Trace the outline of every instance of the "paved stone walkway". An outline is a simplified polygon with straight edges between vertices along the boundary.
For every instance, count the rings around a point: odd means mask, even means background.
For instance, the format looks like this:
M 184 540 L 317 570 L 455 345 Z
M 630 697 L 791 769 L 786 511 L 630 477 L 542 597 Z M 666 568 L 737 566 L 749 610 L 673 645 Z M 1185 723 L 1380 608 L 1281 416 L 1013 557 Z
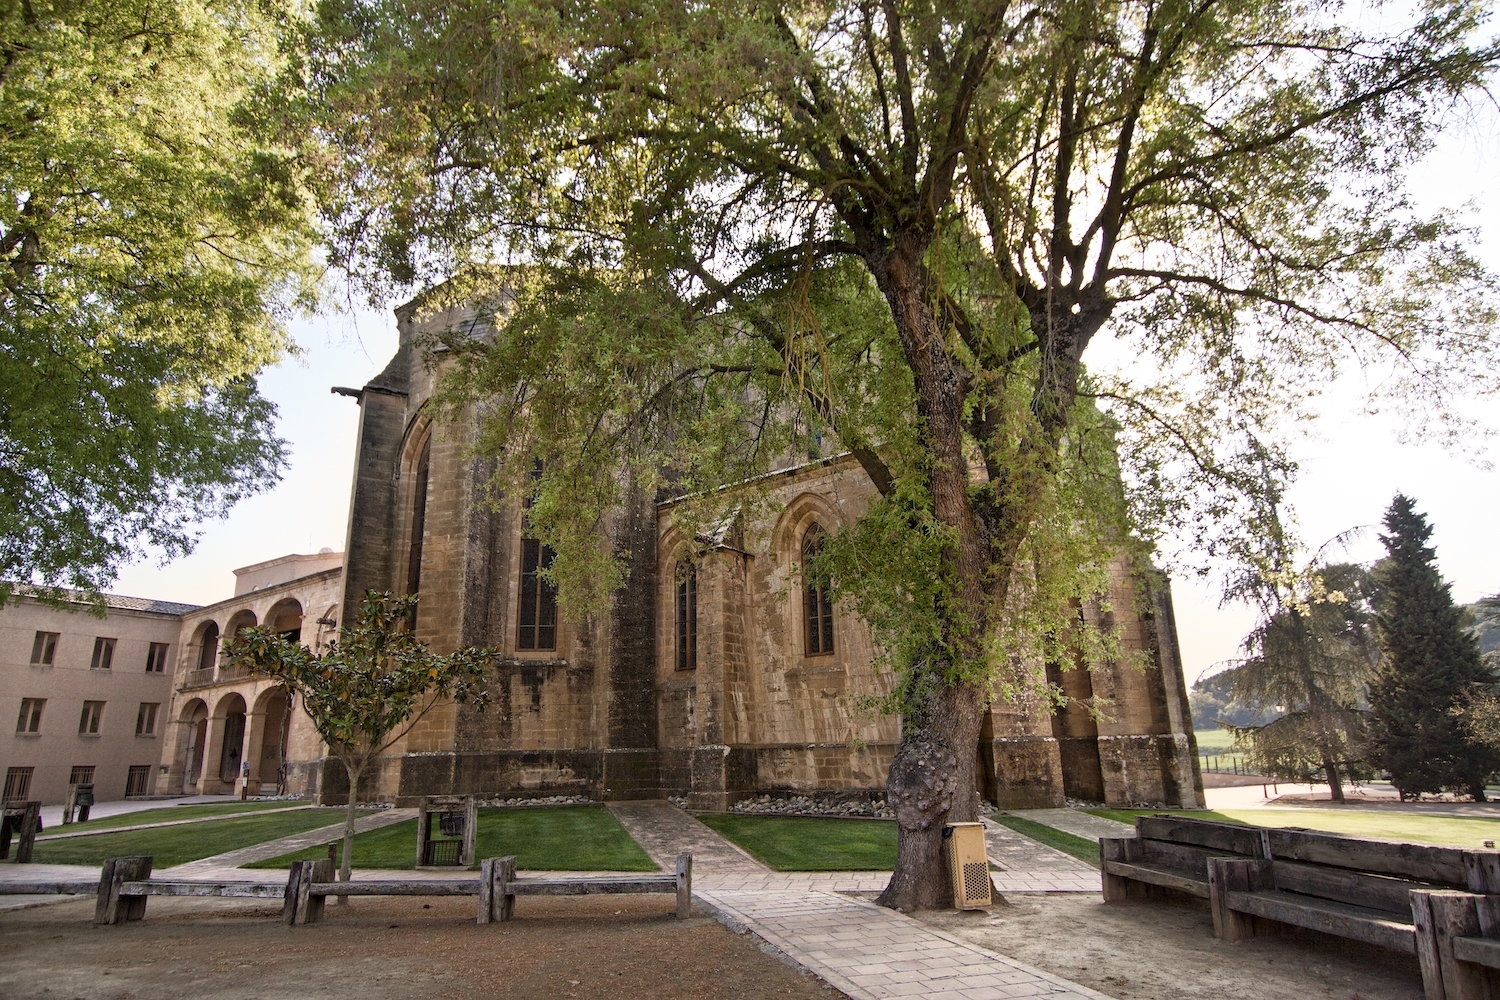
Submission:
M 238 870 L 241 866 L 328 843 L 343 836 L 343 821 L 336 824 L 285 837 L 154 872 L 153 877 L 189 880 L 194 879 L 217 879 L 246 880 L 246 873 Z M 358 817 L 355 822 L 356 833 L 371 831 L 415 818 L 418 811 L 411 809 L 385 809 Z
M 896 912 L 857 898 L 825 892 L 730 892 L 708 889 L 694 894 L 731 928 L 753 933 L 854 1000 L 882 1000 L 899 997 L 920 997 L 926 1000 L 998 1000 L 1041 996 L 1095 1000 L 1109 1000 L 1104 995 L 953 937 Z
M 767 872 L 768 868 L 688 813 L 663 799 L 645 801 L 608 803 L 608 808 L 653 861 L 665 871 L 674 870 L 676 856 L 686 850 L 693 853 L 694 873 Z
M 109 833 L 119 833 L 199 823 L 222 821 L 255 817 L 267 812 L 290 812 L 317 808 L 311 805 L 292 805 L 284 808 L 269 808 L 262 810 L 250 810 L 220 815 L 128 825 L 103 827 L 84 830 L 70 830 L 66 827 L 62 827 L 62 832 L 37 835 L 36 843 L 55 840 L 72 839 Z
M 1079 809 L 1055 808 L 1053 809 L 1008 810 L 1012 814 L 1088 840 L 1096 840 L 1101 837 L 1128 837 L 1134 834 L 1134 826 L 1090 814 Z

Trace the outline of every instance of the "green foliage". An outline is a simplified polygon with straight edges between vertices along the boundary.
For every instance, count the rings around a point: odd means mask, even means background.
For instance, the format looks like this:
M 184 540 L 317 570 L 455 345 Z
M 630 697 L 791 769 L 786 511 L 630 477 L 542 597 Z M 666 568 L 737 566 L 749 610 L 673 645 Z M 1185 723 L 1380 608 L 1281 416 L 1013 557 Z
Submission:
M 407 627 L 419 595 L 396 596 L 368 591 L 358 613 L 320 655 L 264 626 L 243 629 L 223 646 L 227 665 L 273 678 L 300 697 L 301 704 L 329 749 L 351 766 L 351 778 L 357 777 L 363 765 L 402 736 L 438 699 L 449 698 L 482 711 L 488 702 L 487 671 L 499 655 L 493 651 L 466 648 L 444 655 L 433 654 Z
M 480 809 L 475 852 L 478 859 L 515 855 L 520 870 L 651 871 L 659 870 L 607 809 L 597 806 L 569 806 Z M 361 869 L 412 870 L 415 866 L 416 822 L 411 820 L 356 835 L 354 845 Z M 326 856 L 326 847 L 320 846 L 249 865 L 254 868 L 285 869 L 293 860 L 314 860 Z
M 1241 727 L 1265 724 L 1276 714 L 1252 708 L 1238 701 L 1233 694 L 1234 675 L 1237 665 L 1230 665 L 1214 674 L 1203 676 L 1193 683 L 1189 695 L 1194 727 L 1200 750 L 1210 749 L 1204 738 L 1211 734 L 1222 737 L 1222 744 L 1215 742 L 1213 748 L 1227 749 L 1232 739 L 1226 731 L 1217 728 L 1222 721 Z
M 895 866 L 897 853 L 897 825 L 894 821 L 808 817 L 759 816 L 743 814 L 719 813 L 698 815 L 700 820 L 768 866 L 779 871 L 888 871 Z
M 283 144 L 271 128 L 265 99 L 284 63 L 280 47 L 293 12 L 277 0 L 39 0 L 0 7 L 0 388 L 0 580 L 96 592 L 148 544 L 174 557 L 192 548 L 194 523 L 277 481 L 285 445 L 271 432 L 275 408 L 256 393 L 255 376 L 291 349 L 282 322 L 289 307 L 309 302 L 315 279 L 310 253 L 314 225 L 296 150 Z
M 1285 780 L 1310 780 L 1318 774 L 1328 782 L 1336 800 L 1342 800 L 1342 779 L 1370 777 L 1363 699 L 1377 656 L 1370 598 L 1375 587 L 1363 567 L 1346 562 L 1320 566 L 1316 561 L 1299 570 L 1271 571 L 1261 585 L 1263 617 L 1242 644 L 1247 657 L 1233 669 L 1231 690 L 1234 700 L 1262 711 L 1275 710 L 1280 716 L 1262 725 L 1234 727 L 1236 749 L 1246 749 L 1251 770 Z
M 1491 692 L 1498 679 L 1493 669 L 1483 663 L 1476 638 L 1467 630 L 1464 612 L 1452 602 L 1449 584 L 1443 583 L 1435 564 L 1435 551 L 1428 543 L 1432 529 L 1411 498 L 1397 494 L 1387 511 L 1381 536 L 1388 554 L 1376 571 L 1382 592 L 1376 624 L 1383 656 L 1370 689 L 1375 757 L 1404 795 L 1449 790 L 1468 793 L 1483 801 L 1485 784 L 1500 767 L 1500 750 L 1472 738 L 1456 711 Z

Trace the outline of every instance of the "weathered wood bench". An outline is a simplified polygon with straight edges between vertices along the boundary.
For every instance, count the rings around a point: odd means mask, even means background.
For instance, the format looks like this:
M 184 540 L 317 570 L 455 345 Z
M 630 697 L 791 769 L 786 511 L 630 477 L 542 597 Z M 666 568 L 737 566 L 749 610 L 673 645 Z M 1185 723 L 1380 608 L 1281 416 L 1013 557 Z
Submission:
M 1427 1000 L 1495 1000 L 1500 997 L 1500 895 L 1438 890 L 1414 890 L 1411 895 L 1417 949 Z
M 1212 858 L 1268 858 L 1269 846 L 1260 828 L 1171 816 L 1151 817 L 1137 817 L 1134 838 L 1100 838 L 1102 892 L 1106 902 L 1159 894 L 1161 889 L 1206 899 L 1210 896 L 1207 861 Z

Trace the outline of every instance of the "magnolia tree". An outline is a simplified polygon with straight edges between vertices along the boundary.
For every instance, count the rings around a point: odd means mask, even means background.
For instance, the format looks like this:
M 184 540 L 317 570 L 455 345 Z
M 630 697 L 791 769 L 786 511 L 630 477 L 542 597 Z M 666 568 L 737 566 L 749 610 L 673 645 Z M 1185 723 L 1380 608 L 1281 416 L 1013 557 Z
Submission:
M 1497 59 L 1479 1 L 1431 0 L 1398 24 L 1343 16 L 1341 4 L 1268 0 L 824 0 L 505 0 L 324 0 L 287 109 L 308 116 L 336 260 L 380 294 L 437 278 L 455 279 L 430 304 L 481 303 L 478 319 L 445 333 L 445 399 L 481 415 L 478 451 L 495 458 L 497 486 L 531 494 L 530 524 L 555 551 L 560 601 L 582 615 L 622 583 L 623 561 L 598 544 L 599 525 L 629 499 L 665 486 L 705 496 L 802 453 L 850 452 L 881 494 L 866 516 L 828 541 L 822 567 L 842 600 L 869 621 L 890 670 L 902 734 L 886 787 L 901 826 L 896 873 L 882 901 L 905 910 L 943 904 L 942 824 L 976 818 L 975 749 L 990 700 L 1053 701 L 1041 664 L 1114 655 L 1112 637 L 1091 632 L 1075 609 L 1104 592 L 1104 565 L 1131 537 L 1165 529 L 1211 555 L 1233 555 L 1256 530 L 1256 502 L 1292 474 L 1276 435 L 1346 365 L 1379 366 L 1381 389 L 1420 407 L 1494 364 L 1492 278 L 1471 258 L 1460 222 L 1414 209 L 1402 184 L 1448 112 L 1480 92 Z M 1084 368 L 1099 342 L 1134 363 Z
M 349 880 L 356 808 L 361 780 L 370 762 L 407 734 L 433 706 L 446 699 L 470 704 L 482 711 L 487 703 L 486 672 L 498 656 L 492 651 L 468 648 L 445 655 L 432 654 L 408 628 L 418 596 L 395 597 L 370 591 L 365 594 L 357 618 L 341 627 L 339 637 L 320 654 L 265 627 L 247 628 L 224 645 L 228 664 L 278 679 L 286 688 L 301 695 L 302 705 L 331 753 L 344 765 L 348 778 L 348 795 L 339 879 Z

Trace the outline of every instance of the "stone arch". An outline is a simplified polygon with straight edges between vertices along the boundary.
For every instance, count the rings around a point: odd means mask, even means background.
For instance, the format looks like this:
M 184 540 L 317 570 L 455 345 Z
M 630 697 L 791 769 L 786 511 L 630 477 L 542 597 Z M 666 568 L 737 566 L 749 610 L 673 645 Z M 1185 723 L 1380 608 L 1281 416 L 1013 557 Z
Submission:
M 338 623 L 338 605 L 330 605 L 320 617 L 315 620 L 317 628 L 314 638 L 313 646 L 314 652 L 321 652 L 324 643 L 336 635 Z
M 212 670 L 217 663 L 218 649 L 221 632 L 217 622 L 210 619 L 200 624 L 195 631 L 190 646 L 194 651 L 189 660 L 197 670 Z
M 249 609 L 241 609 L 233 614 L 229 620 L 224 630 L 224 639 L 233 640 L 243 629 L 253 627 L 258 624 L 258 619 L 255 613 Z
M 796 660 L 809 656 L 825 657 L 832 654 L 838 661 L 847 645 L 843 633 L 845 616 L 838 614 L 819 597 L 819 613 L 833 612 L 830 623 L 825 626 L 822 620 L 813 621 L 809 611 L 807 582 L 802 574 L 803 552 L 808 540 L 819 533 L 834 534 L 844 528 L 844 520 L 838 509 L 823 496 L 812 492 L 802 492 L 789 503 L 773 529 L 771 537 L 772 552 L 784 572 L 787 583 L 787 649 Z M 808 639 L 810 622 L 819 628 L 819 642 L 810 646 Z M 826 639 L 832 639 L 830 650 Z
M 245 746 L 247 707 L 244 697 L 235 691 L 221 697 L 215 708 L 213 717 L 219 731 L 218 745 L 219 781 L 232 785 L 240 775 Z M 211 761 L 213 746 L 211 741 L 209 749 Z
M 414 593 L 420 590 L 423 546 L 430 477 L 431 454 L 434 427 L 425 402 L 408 424 L 401 448 L 397 472 L 398 521 L 395 590 L 400 593 Z
M 209 713 L 206 703 L 200 698 L 193 698 L 184 705 L 179 715 L 178 724 L 183 728 L 179 742 L 182 747 L 180 763 L 182 769 L 182 792 L 190 795 L 196 788 L 201 777 L 207 733 Z
M 249 716 L 250 724 L 245 755 L 250 764 L 249 782 L 263 793 L 267 785 L 273 785 L 279 795 L 284 787 L 284 769 L 291 714 L 291 695 L 282 687 L 274 686 L 260 693 Z
M 266 614 L 265 623 L 275 632 L 293 641 L 300 641 L 303 619 L 303 609 L 301 603 L 294 598 L 289 597 L 277 602 Z

